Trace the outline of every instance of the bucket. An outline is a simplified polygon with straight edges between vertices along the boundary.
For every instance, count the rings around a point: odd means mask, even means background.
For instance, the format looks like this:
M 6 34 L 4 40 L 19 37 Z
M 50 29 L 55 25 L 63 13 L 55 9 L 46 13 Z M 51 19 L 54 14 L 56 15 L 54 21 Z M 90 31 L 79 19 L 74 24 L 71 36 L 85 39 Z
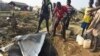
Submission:
M 69 38 L 70 36 L 71 31 L 70 30 L 66 30 L 66 38 Z
M 3 56 L 2 52 L 1 54 L 0 52 L 0 56 Z
M 62 24 L 60 22 L 56 29 L 57 32 L 61 32 L 62 28 Z
M 90 39 L 86 39 L 85 41 L 84 39 L 83 48 L 90 48 L 91 44 L 91 40 Z
M 77 35 L 76 41 L 78 44 L 79 45 L 83 45 L 84 39 L 81 35 Z

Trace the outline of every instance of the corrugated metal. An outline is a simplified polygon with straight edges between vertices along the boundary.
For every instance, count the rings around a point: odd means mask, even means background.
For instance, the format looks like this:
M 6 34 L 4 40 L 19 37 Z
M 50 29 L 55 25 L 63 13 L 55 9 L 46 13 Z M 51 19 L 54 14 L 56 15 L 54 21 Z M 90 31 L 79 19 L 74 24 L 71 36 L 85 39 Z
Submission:
M 46 35 L 46 33 L 42 33 L 44 32 L 40 33 L 32 35 L 32 34 L 27 35 L 26 34 L 27 38 L 23 40 L 18 42 L 19 45 L 23 56 L 38 56 L 38 55 L 40 52 L 44 42 Z

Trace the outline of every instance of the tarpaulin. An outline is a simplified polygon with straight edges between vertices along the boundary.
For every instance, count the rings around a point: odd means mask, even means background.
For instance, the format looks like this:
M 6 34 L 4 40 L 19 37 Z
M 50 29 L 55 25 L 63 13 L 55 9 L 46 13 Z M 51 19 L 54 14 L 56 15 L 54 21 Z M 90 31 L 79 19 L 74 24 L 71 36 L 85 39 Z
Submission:
M 24 40 L 19 41 L 18 44 L 21 50 L 23 56 L 38 56 L 38 55 L 40 52 L 42 48 L 46 35 L 47 34 L 42 32 L 37 34 L 31 34 L 25 35 L 21 38 L 24 38 Z

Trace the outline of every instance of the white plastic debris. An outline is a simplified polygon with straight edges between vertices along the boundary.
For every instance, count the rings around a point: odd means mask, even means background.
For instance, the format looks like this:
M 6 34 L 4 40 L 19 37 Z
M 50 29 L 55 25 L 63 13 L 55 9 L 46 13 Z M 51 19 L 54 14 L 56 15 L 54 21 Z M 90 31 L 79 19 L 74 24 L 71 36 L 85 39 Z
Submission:
M 9 44 L 4 47 L 0 48 L 0 50 L 3 50 L 1 51 L 6 52 L 10 49 L 13 44 L 14 46 L 14 43 L 11 43 Z
M 70 30 L 66 30 L 66 38 L 69 38 L 70 36 L 71 31 Z
M 21 39 L 22 35 L 19 35 L 15 37 L 14 40 L 16 40 L 16 41 Z
M 9 20 L 11 18 L 7 17 L 6 20 Z

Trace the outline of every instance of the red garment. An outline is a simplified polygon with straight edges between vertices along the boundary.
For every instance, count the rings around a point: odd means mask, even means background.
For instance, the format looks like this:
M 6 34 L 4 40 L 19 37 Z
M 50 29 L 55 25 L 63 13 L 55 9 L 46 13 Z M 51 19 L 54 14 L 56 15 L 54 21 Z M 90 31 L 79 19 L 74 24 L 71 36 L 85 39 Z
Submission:
M 54 14 L 56 14 L 56 17 L 59 19 L 63 18 L 64 14 L 67 13 L 67 7 L 66 6 L 62 6 L 61 9 L 60 9 L 56 7 L 54 10 Z

